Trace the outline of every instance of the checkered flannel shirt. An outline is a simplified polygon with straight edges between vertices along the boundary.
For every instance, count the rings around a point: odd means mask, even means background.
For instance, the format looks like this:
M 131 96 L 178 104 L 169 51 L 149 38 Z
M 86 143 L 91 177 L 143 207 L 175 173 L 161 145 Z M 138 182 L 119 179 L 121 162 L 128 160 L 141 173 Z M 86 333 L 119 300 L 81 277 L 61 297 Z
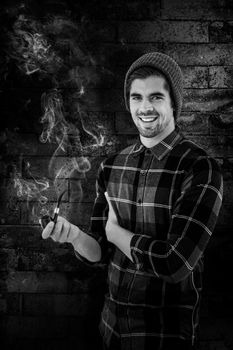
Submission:
M 97 195 L 94 206 L 91 227 L 92 235 L 100 242 L 104 259 L 109 246 L 104 232 L 107 218 L 107 206 L 104 192 L 107 191 L 118 219 L 119 225 L 133 233 L 130 245 L 133 262 L 115 246 L 108 257 L 108 278 L 109 292 L 106 296 L 100 324 L 100 330 L 106 345 L 115 345 L 114 349 L 136 350 L 149 349 L 162 349 L 173 348 L 180 339 L 194 341 L 198 324 L 201 291 L 202 287 L 203 255 L 216 223 L 221 205 L 223 188 L 221 173 L 217 162 L 198 146 L 183 137 L 177 128 L 160 143 L 149 150 L 139 142 L 129 147 L 118 154 L 107 159 L 101 165 L 97 182 Z

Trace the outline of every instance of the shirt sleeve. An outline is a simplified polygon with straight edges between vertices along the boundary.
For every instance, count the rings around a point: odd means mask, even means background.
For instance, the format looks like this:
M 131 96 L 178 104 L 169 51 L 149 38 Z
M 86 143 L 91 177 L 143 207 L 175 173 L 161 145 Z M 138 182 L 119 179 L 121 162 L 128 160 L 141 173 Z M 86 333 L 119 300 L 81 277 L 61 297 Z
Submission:
M 101 260 L 97 263 L 91 262 L 82 256 L 76 251 L 75 252 L 76 257 L 80 260 L 90 265 L 103 264 L 107 262 L 108 258 L 111 253 L 111 246 L 107 240 L 105 230 L 105 228 L 108 216 L 108 207 L 106 198 L 104 194 L 106 189 L 104 178 L 104 163 L 101 163 L 100 167 L 98 171 L 98 174 L 96 182 L 96 196 L 93 207 L 90 226 L 87 234 L 94 238 L 99 244 L 101 248 Z
M 222 202 L 223 182 L 221 172 L 217 162 L 212 158 L 207 156 L 198 158 L 195 162 L 191 170 L 186 176 L 181 189 L 181 194 L 174 204 L 172 212 L 171 221 L 166 241 L 156 240 L 152 237 L 147 235 L 138 235 L 134 234 L 131 240 L 131 254 L 134 262 L 138 269 L 154 273 L 156 276 L 172 283 L 176 283 L 186 278 L 192 272 L 202 255 L 207 245 L 216 224 Z

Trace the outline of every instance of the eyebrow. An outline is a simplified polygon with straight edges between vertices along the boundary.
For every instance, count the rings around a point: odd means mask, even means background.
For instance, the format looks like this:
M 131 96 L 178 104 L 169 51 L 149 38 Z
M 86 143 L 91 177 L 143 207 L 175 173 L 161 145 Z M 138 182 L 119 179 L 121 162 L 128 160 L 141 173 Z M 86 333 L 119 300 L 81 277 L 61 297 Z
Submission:
M 153 93 L 149 94 L 150 98 L 151 96 L 155 96 L 164 97 L 165 95 L 166 94 L 159 92 L 151 92 Z M 141 94 L 136 92 L 132 92 L 131 94 L 130 92 L 130 97 L 134 97 L 141 96 Z

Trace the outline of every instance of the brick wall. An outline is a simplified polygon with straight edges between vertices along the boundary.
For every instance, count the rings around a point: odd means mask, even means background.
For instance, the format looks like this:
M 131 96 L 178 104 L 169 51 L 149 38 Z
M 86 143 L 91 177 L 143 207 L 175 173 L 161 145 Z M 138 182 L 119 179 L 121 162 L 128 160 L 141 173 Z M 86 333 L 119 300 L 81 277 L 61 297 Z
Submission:
M 8 349 L 53 349 L 66 348 L 89 349 L 93 340 L 96 348 L 100 348 L 98 321 L 104 297 L 106 272 L 104 267 L 91 268 L 77 261 L 70 246 L 42 240 L 38 219 L 39 213 L 53 210 L 57 196 L 63 189 L 67 190 L 61 206 L 61 214 L 85 229 L 88 225 L 95 191 L 94 183 L 98 165 L 103 158 L 122 148 L 135 140 L 136 132 L 129 115 L 125 110 L 123 98 L 123 81 L 128 65 L 141 54 L 154 50 L 159 50 L 172 56 L 181 65 L 185 79 L 185 94 L 183 112 L 178 122 L 185 135 L 205 148 L 221 165 L 224 176 L 224 200 L 218 224 L 207 249 L 201 320 L 201 336 L 200 349 L 213 350 L 233 349 L 232 287 L 230 282 L 233 251 L 231 235 L 233 227 L 232 215 L 233 201 L 233 79 L 233 6 L 231 1 L 198 0 L 100 1 L 35 1 L 31 0 L 20 6 L 16 1 L 2 6 L 2 45 L 4 49 L 1 58 L 1 142 L 0 175 L 1 180 L 0 219 L 0 277 L 1 288 L 0 299 L 0 325 L 1 343 Z M 64 149 L 57 149 L 61 137 L 57 128 L 52 142 L 40 142 L 44 124 L 39 121 L 45 112 L 41 105 L 41 96 L 55 89 L 61 93 L 63 102 L 62 113 L 64 118 L 62 127 L 67 126 L 69 137 Z M 43 56 L 33 60 L 28 51 L 36 30 L 46 38 L 49 56 L 44 50 L 38 52 Z M 85 156 L 90 160 L 91 168 L 86 174 L 78 170 L 71 172 L 71 158 Z M 80 130 L 79 112 L 84 116 L 92 135 Z M 28 194 L 19 195 L 15 181 L 17 174 Z M 100 136 L 100 131 L 106 140 L 97 147 L 90 147 Z M 85 96 L 78 95 L 80 79 L 85 89 Z M 79 135 L 85 147 L 77 150 Z M 76 79 L 72 67 L 81 67 Z M 68 126 L 80 131 L 74 135 Z M 45 190 L 42 185 L 47 181 L 50 186 Z M 84 194 L 81 200 L 80 184 Z M 62 168 L 62 176 L 56 176 Z

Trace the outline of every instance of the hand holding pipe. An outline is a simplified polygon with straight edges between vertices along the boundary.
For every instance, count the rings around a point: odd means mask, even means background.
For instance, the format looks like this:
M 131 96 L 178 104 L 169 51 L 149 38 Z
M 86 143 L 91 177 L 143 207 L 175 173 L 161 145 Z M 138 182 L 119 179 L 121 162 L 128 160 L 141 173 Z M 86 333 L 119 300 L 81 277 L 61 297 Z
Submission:
M 44 229 L 47 225 L 49 222 L 54 221 L 52 222 L 56 223 L 59 212 L 59 208 L 61 201 L 63 197 L 66 192 L 66 190 L 65 190 L 59 195 L 56 206 L 54 210 L 54 214 L 53 219 L 51 216 L 47 215 L 42 216 L 39 221 L 42 228 Z

